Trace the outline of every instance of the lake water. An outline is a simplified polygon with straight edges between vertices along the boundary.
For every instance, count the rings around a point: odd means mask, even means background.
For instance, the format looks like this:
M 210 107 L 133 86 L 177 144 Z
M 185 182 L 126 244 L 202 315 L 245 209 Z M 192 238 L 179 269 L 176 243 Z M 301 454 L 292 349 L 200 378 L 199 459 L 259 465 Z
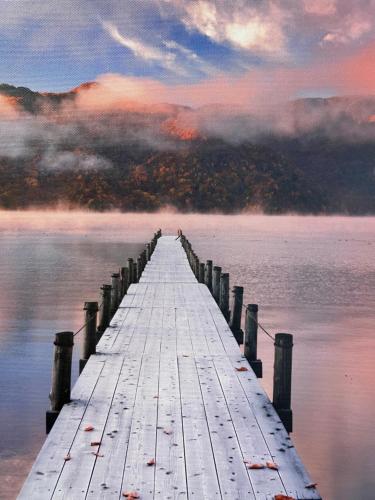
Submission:
M 210 258 L 230 273 L 231 283 L 245 286 L 245 301 L 260 304 L 259 321 L 273 333 L 280 331 L 293 333 L 295 337 L 293 376 L 294 443 L 326 500 L 369 500 L 375 497 L 375 396 L 375 218 L 268 216 L 256 215 L 240 216 L 157 214 L 98 214 L 58 212 L 1 212 L 0 217 L 0 273 L 2 290 L 0 296 L 0 497 L 8 500 L 15 497 L 45 437 L 44 430 L 50 380 L 53 334 L 60 330 L 75 330 L 82 324 L 82 303 L 88 300 L 97 300 L 100 285 L 110 281 L 110 274 L 126 263 L 128 257 L 138 255 L 143 245 L 160 226 L 166 234 L 174 234 L 180 226 L 188 236 L 201 260 Z M 264 385 L 270 395 L 272 384 L 273 345 L 269 338 L 260 333 L 259 354 L 264 364 Z M 75 378 L 77 374 L 80 340 L 78 335 L 74 356 Z

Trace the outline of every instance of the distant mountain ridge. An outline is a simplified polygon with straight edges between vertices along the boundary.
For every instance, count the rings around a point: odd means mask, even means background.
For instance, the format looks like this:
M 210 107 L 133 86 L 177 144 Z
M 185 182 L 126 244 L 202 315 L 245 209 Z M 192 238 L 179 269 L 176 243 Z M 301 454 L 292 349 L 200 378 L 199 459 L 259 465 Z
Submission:
M 197 112 L 186 106 L 162 104 L 154 109 L 148 106 L 141 108 L 107 109 L 96 116 L 85 117 L 84 113 L 53 115 L 67 103 L 74 103 L 77 97 L 97 87 L 97 82 L 89 82 L 64 93 L 35 92 L 25 87 L 0 84 L 0 94 L 11 99 L 11 103 L 35 118 L 35 122 L 29 119 L 13 129 L 14 147 L 7 135 L 0 139 L 0 207 L 10 209 L 63 204 L 74 207 L 83 207 L 95 210 L 156 210 L 166 206 L 173 206 L 182 211 L 220 212 L 261 211 L 268 213 L 318 213 L 375 214 L 375 96 L 358 96 L 299 99 L 289 104 L 285 120 L 280 115 L 280 123 L 276 126 L 265 121 L 260 129 L 256 118 L 233 109 L 226 120 L 226 107 L 209 107 Z M 47 105 L 49 112 L 48 118 L 43 113 Z

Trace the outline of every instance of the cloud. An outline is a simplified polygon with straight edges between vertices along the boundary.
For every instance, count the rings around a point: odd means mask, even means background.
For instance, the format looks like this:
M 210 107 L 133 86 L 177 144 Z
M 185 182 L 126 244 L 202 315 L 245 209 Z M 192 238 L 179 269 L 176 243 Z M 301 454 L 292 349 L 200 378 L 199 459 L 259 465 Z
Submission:
M 103 22 L 104 29 L 109 33 L 113 40 L 114 40 L 132 51 L 136 57 L 140 58 L 146 61 L 156 62 L 162 66 L 174 72 L 180 73 L 181 70 L 176 63 L 176 57 L 174 53 L 160 50 L 154 46 L 147 45 L 139 40 L 126 37 L 121 34 L 116 26 L 109 22 Z
M 209 0 L 185 1 L 182 20 L 188 29 L 198 31 L 218 43 L 227 43 L 238 49 L 246 50 L 259 55 L 277 57 L 285 57 L 287 50 L 287 41 L 283 31 L 283 27 L 287 18 L 287 11 L 281 9 L 273 3 L 268 3 L 268 8 L 256 8 L 253 3 L 245 2 L 230 3 L 214 2 Z
M 335 30 L 324 35 L 322 39 L 322 44 L 333 44 L 337 45 L 342 44 L 348 44 L 361 38 L 372 30 L 372 25 L 370 21 L 365 19 L 350 19 L 343 27 Z
M 329 16 L 335 14 L 337 11 L 337 0 L 303 0 L 304 8 L 306 13 L 315 15 L 320 16 Z

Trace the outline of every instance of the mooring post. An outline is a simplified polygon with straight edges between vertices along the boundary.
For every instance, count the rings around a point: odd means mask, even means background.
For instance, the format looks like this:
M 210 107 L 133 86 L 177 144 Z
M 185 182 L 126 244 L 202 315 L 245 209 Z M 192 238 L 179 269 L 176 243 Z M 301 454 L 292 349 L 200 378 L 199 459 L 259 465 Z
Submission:
M 212 260 L 208 260 L 206 261 L 205 272 L 205 283 L 206 285 L 212 293 L 212 267 L 213 263 Z
M 128 258 L 128 270 L 129 276 L 128 281 L 129 279 L 129 285 L 133 283 L 134 283 L 133 266 L 133 258 Z
M 84 315 L 85 327 L 83 333 L 82 350 L 81 357 L 79 361 L 79 373 L 81 373 L 88 360 L 91 355 L 96 353 L 96 334 L 97 322 L 98 302 L 85 302 L 84 307 L 85 314 Z
M 212 294 L 217 303 L 218 305 L 220 301 L 220 280 L 221 276 L 222 268 L 218 266 L 214 266 L 213 268 L 212 289 Z
M 122 267 L 120 271 L 121 279 L 121 298 L 123 298 L 127 292 L 129 285 L 129 271 L 128 267 Z
M 220 282 L 220 295 L 219 306 L 226 320 L 229 321 L 230 314 L 229 307 L 229 274 L 227 273 L 221 273 Z
M 146 250 L 143 250 L 141 254 L 142 264 L 142 271 L 143 271 L 147 263 Z
M 74 337 L 73 332 L 61 332 L 55 334 L 54 347 L 54 357 L 52 373 L 52 382 L 50 395 L 51 409 L 46 412 L 46 433 L 48 434 L 52 428 L 64 404 L 70 403 L 71 376 L 72 354 L 74 344 L 73 339 Z
M 142 258 L 140 255 L 137 260 L 137 281 L 138 283 L 140 279 L 142 274 Z
M 133 262 L 132 265 L 133 282 L 134 283 L 138 283 L 138 278 L 137 280 L 138 274 L 138 269 L 137 262 Z
M 199 275 L 198 279 L 199 283 L 204 283 L 204 279 L 205 265 L 203 262 L 200 262 L 199 267 Z
M 273 405 L 288 433 L 292 432 L 293 426 L 293 417 L 291 407 L 291 390 L 292 368 L 293 335 L 285 333 L 277 333 L 275 336 L 274 379 L 273 384 Z
M 200 263 L 199 258 L 195 255 L 194 269 L 194 273 L 196 278 L 199 279 L 199 269 Z
M 103 333 L 109 325 L 111 317 L 110 313 L 111 307 L 111 295 L 112 285 L 105 284 L 101 287 L 102 303 L 100 308 L 99 317 L 99 325 L 97 331 L 97 342 L 99 341 Z
M 258 378 L 262 378 L 262 361 L 259 359 L 257 359 L 257 344 L 258 322 L 258 304 L 249 304 L 246 309 L 245 322 L 244 345 L 244 354 L 246 358 L 251 366 L 255 374 Z
M 120 274 L 118 273 L 113 273 L 111 277 L 112 279 L 111 301 L 111 317 L 113 317 L 117 310 L 119 304 L 119 300 L 120 280 Z
M 244 289 L 240 286 L 234 286 L 232 290 L 233 298 L 233 305 L 230 316 L 230 320 L 229 325 L 236 340 L 239 345 L 243 343 L 243 331 L 241 328 L 241 322 L 243 302 L 243 295 Z

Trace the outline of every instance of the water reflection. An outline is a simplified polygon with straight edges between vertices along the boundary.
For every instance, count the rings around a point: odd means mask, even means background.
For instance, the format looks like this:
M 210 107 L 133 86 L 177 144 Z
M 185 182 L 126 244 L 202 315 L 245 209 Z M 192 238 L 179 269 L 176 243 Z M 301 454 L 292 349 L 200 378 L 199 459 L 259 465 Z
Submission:
M 375 404 L 371 389 L 375 378 L 374 364 L 375 338 L 373 334 L 375 267 L 373 256 L 375 241 L 375 218 L 345 218 L 237 216 L 238 217 L 164 214 L 146 215 L 122 214 L 0 213 L 1 245 L 0 271 L 2 280 L 2 293 L 0 297 L 0 381 L 2 400 L 0 418 L 1 440 L 0 497 L 8 499 L 14 496 L 44 438 L 44 413 L 48 403 L 53 333 L 58 330 L 78 328 L 82 321 L 82 303 L 86 300 L 97 300 L 99 287 L 129 256 L 138 255 L 141 246 L 159 226 L 171 233 L 181 226 L 189 236 L 201 259 L 211 258 L 231 274 L 231 283 L 245 286 L 245 301 L 260 303 L 260 319 L 272 332 L 287 331 L 295 334 L 293 393 L 295 428 L 293 440 L 326 499 L 370 499 L 375 488 L 373 473 L 375 469 L 373 426 L 375 419 Z M 272 383 L 272 344 L 267 337 L 261 335 L 259 348 L 264 364 L 265 377 L 263 383 L 270 394 Z M 75 348 L 75 375 L 80 350 Z

